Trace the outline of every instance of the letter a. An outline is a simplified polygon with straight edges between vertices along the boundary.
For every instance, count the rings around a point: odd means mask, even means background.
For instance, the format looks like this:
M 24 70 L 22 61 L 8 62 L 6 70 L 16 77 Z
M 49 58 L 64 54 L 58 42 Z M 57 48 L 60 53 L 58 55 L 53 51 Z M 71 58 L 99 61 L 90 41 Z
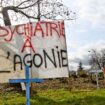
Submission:
M 31 49 L 32 49 L 32 50 L 35 54 L 35 51 L 33 47 L 30 39 L 27 39 L 24 44 L 22 49 L 21 52 L 24 52 L 24 49 L 28 47 Z

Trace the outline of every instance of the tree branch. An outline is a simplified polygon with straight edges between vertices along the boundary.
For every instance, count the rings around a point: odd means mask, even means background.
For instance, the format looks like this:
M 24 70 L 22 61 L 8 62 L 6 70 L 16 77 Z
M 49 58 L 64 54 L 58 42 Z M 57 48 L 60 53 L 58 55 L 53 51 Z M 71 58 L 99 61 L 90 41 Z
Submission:
M 28 18 L 39 19 L 33 16 L 31 16 L 20 10 L 16 10 L 15 12 L 18 12 L 22 14 Z
M 3 16 L 4 20 L 4 23 L 7 25 L 11 25 L 11 24 L 8 13 L 7 12 L 8 10 L 12 10 L 17 13 L 18 13 L 18 12 L 22 14 L 28 18 L 39 19 L 33 16 L 31 16 L 27 14 L 21 10 L 20 11 L 17 7 L 13 6 L 6 6 L 8 7 L 4 7 L 2 11 Z
M 18 7 L 25 3 L 30 1 L 31 0 L 26 0 L 22 2 L 17 6 L 15 7 Z
M 18 9 L 26 9 L 35 5 L 39 3 L 39 0 L 38 0 L 37 1 L 30 5 L 22 7 L 18 7 Z M 41 1 L 43 0 L 40 0 Z

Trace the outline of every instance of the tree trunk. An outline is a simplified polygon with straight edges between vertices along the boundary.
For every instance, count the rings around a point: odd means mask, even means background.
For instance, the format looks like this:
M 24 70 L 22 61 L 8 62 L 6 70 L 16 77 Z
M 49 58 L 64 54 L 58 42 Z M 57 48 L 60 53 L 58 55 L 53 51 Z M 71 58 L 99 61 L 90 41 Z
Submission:
M 11 23 L 8 13 L 8 8 L 4 7 L 2 10 L 3 20 L 4 18 L 4 24 L 7 25 L 11 25 Z
M 38 16 L 37 17 L 39 22 L 40 20 L 40 0 L 38 0 Z

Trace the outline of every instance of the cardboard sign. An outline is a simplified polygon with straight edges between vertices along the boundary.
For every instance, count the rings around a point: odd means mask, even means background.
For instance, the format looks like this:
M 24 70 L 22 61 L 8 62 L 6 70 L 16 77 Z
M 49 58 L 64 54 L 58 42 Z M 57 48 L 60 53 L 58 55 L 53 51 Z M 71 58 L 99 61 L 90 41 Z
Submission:
M 0 26 L 0 71 L 0 82 L 8 82 L 8 79 L 16 78 L 20 78 L 24 77 L 24 70 L 26 65 L 28 65 L 30 68 L 30 77 L 33 78 L 37 77 L 38 78 L 53 78 L 64 77 L 68 77 L 68 65 L 66 44 L 64 26 L 64 22 L 62 21 L 40 21 L 42 22 L 33 23 L 29 23 L 21 25 L 13 26 L 8 26 L 4 27 Z

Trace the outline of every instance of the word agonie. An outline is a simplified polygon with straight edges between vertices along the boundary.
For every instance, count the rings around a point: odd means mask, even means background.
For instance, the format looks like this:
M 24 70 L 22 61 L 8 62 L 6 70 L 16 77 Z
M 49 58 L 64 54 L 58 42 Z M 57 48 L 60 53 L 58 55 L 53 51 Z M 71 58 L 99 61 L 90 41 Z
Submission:
M 23 51 L 27 48 L 30 48 L 35 54 L 35 51 L 32 44 L 31 39 L 33 37 L 42 37 L 42 38 L 51 36 L 56 35 L 59 37 L 65 37 L 64 26 L 64 22 L 62 21 L 54 22 L 50 22 L 52 21 L 48 22 L 43 21 L 41 22 L 33 23 L 29 23 L 21 25 L 18 25 L 13 27 L 7 26 L 6 27 L 0 26 L 0 38 L 3 38 L 3 40 L 9 43 L 10 42 L 18 35 L 24 38 L 25 41 L 24 42 L 22 47 L 21 52 L 25 52 Z
M 54 68 L 59 68 L 66 67 L 68 66 L 67 59 L 67 51 L 63 49 L 59 49 L 57 45 L 56 48 L 50 49 L 51 51 L 50 53 L 46 50 L 43 49 L 41 52 L 33 54 L 29 53 L 24 55 L 25 56 L 20 56 L 19 54 L 15 54 L 13 58 L 14 64 L 13 62 L 14 68 L 14 72 L 16 69 L 17 64 L 19 66 L 20 64 L 20 68 L 22 71 L 23 67 L 24 66 L 28 65 L 31 69 L 31 67 L 40 68 L 40 67 L 43 68 L 50 68 L 51 64 L 53 67 Z

